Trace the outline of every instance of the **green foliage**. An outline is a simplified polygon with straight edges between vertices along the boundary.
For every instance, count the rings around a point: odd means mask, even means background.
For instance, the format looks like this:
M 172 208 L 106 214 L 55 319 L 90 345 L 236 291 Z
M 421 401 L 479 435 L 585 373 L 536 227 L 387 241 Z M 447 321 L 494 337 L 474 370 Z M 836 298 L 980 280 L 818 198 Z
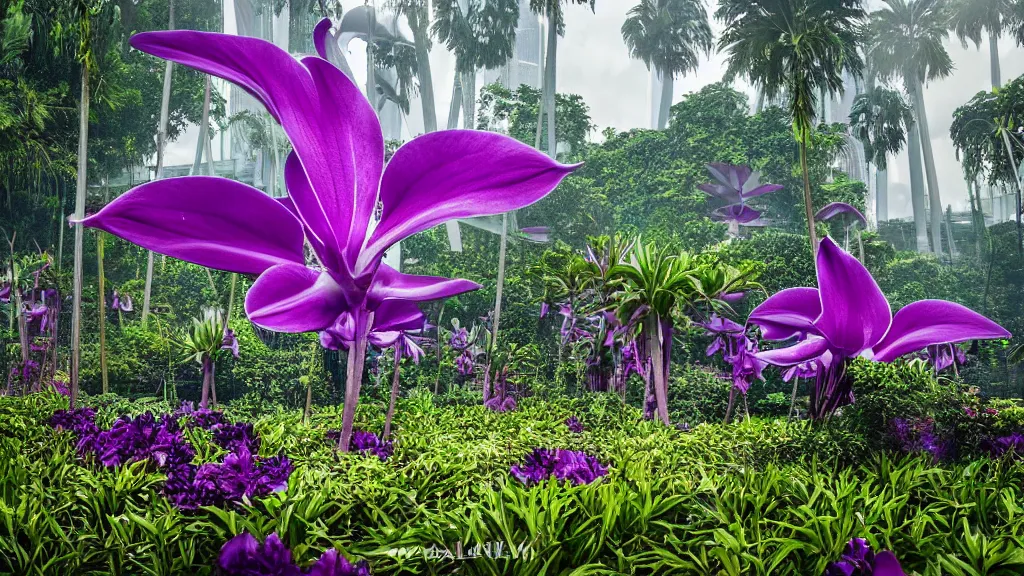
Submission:
M 497 83 L 484 86 L 480 93 L 476 124 L 478 129 L 504 132 L 520 141 L 532 146 L 535 142 L 538 112 L 542 92 L 523 83 L 513 91 Z M 556 131 L 559 141 L 569 145 L 571 158 L 582 158 L 591 132 L 595 127 L 589 115 L 589 108 L 579 95 L 555 93 Z M 547 138 L 546 124 L 541 133 L 542 150 L 546 146 Z
M 714 369 L 686 364 L 681 366 L 673 366 L 668 391 L 668 407 L 672 422 L 687 423 L 691 426 L 706 422 L 716 423 L 724 420 L 730 390 L 732 386 L 731 382 L 720 377 Z

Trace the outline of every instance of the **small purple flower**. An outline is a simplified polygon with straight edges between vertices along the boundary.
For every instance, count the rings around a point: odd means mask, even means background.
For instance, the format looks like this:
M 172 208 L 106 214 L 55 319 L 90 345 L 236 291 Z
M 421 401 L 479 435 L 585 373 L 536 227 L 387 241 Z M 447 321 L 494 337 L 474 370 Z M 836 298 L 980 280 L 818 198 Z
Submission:
M 543 319 L 547 314 L 549 312 L 550 306 L 547 302 L 542 302 L 541 305 L 539 317 Z
M 746 201 L 755 197 L 782 189 L 782 185 L 766 184 L 760 184 L 760 174 L 747 166 L 734 165 L 722 163 L 712 163 L 707 165 L 707 169 L 716 182 L 698 185 L 698 189 L 723 202 L 727 205 L 712 212 L 716 218 L 724 221 L 740 223 L 748 223 L 755 220 L 760 216 L 760 212 L 745 205 Z
M 10 282 L 4 282 L 0 288 L 0 302 L 9 303 L 11 299 L 11 290 L 12 290 Z
M 540 448 L 536 448 L 526 456 L 523 465 L 513 466 L 510 473 L 524 484 L 529 485 L 539 483 L 553 476 L 560 481 L 566 481 L 576 484 L 589 484 L 598 478 L 607 474 L 607 468 L 600 463 L 596 458 L 583 452 L 560 449 L 556 450 Z
M 934 421 L 930 419 L 915 421 L 910 421 L 900 418 L 891 420 L 890 429 L 892 436 L 900 450 L 906 453 L 924 452 L 930 454 L 936 463 L 952 455 L 954 447 L 952 441 L 943 439 L 935 429 Z
M 385 461 L 392 455 L 394 450 L 392 441 L 387 441 L 383 440 L 377 435 L 368 431 L 356 429 L 353 432 L 351 443 L 351 450 L 357 452 L 377 456 L 381 461 Z M 329 441 L 336 444 L 341 434 L 340 430 L 331 430 L 327 432 L 326 436 Z
M 257 453 L 259 449 L 261 442 L 259 438 L 255 433 L 251 423 L 226 423 L 212 427 L 214 443 L 223 448 L 229 452 L 237 452 L 242 449 L 252 453 Z
M 309 576 L 370 576 L 371 573 L 367 562 L 363 561 L 352 563 L 335 549 L 331 548 L 324 552 L 320 558 L 305 572 Z
M 571 433 L 572 432 L 578 434 L 582 433 L 584 430 L 583 424 L 574 416 L 568 418 L 565 423 Z
M 449 340 L 450 346 L 455 349 L 461 351 L 465 350 L 469 345 L 469 334 L 467 329 L 463 327 L 453 331 L 452 335 Z
M 994 457 L 1000 457 L 1006 454 L 1011 454 L 1016 458 L 1024 457 L 1024 435 L 1018 432 L 1010 435 L 997 438 L 988 442 L 988 447 L 990 454 Z
M 246 532 L 236 536 L 223 545 L 217 562 L 224 576 L 301 576 L 300 568 L 293 562 L 291 551 L 280 540 L 276 533 L 268 536 L 262 545 L 250 534 Z
M 94 434 L 98 430 L 95 421 L 96 413 L 92 408 L 86 407 L 80 407 L 73 410 L 56 410 L 50 419 L 50 425 L 57 429 L 70 431 L 80 437 Z
M 471 353 L 467 350 L 460 355 L 456 360 L 455 364 L 457 370 L 461 375 L 466 376 L 472 374 L 474 367 L 474 361 Z
M 232 354 L 236 359 L 239 358 L 239 343 L 237 337 L 232 329 L 226 329 L 222 341 L 221 349 L 230 350 Z
M 133 310 L 133 306 L 131 298 L 128 294 L 120 295 L 117 290 L 114 290 L 112 296 L 112 301 L 111 308 L 123 312 L 130 312 Z
M 963 365 L 967 363 L 967 356 L 959 347 L 953 344 L 941 344 L 928 346 L 923 354 L 923 358 L 933 366 L 936 373 L 941 372 L 954 365 Z
M 875 555 L 866 540 L 861 538 L 853 538 L 848 543 L 844 552 L 838 561 L 829 564 L 825 571 L 823 576 L 906 576 L 893 552 L 883 551 Z
M 495 412 L 502 413 L 513 411 L 518 407 L 514 397 L 510 396 L 496 396 L 491 398 L 487 402 L 483 403 L 485 407 Z

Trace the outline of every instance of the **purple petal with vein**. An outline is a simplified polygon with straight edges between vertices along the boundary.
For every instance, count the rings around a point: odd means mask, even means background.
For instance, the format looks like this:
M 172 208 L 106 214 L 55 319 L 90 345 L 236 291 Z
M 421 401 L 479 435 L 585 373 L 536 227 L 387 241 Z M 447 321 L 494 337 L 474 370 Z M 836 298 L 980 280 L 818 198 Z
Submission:
M 368 295 L 368 301 L 371 308 L 387 299 L 398 299 L 416 301 L 426 301 L 446 298 L 479 289 L 483 286 L 471 281 L 460 279 L 451 279 L 440 277 L 404 274 L 385 264 L 381 264 L 376 274 Z
M 821 209 L 815 214 L 814 219 L 818 221 L 826 221 L 843 214 L 847 219 L 858 221 L 862 226 L 866 226 L 867 222 L 865 217 L 858 209 L 851 205 L 843 202 L 834 202 L 827 205 Z
M 246 295 L 245 310 L 251 320 L 256 324 L 267 329 L 281 332 L 296 333 L 321 330 L 331 325 L 346 308 L 343 290 L 327 272 L 321 272 L 296 264 L 283 264 L 269 269 L 258 278 Z
M 819 336 L 809 336 L 804 340 L 792 346 L 769 351 L 761 352 L 754 355 L 761 361 L 778 366 L 789 366 L 806 362 L 820 357 L 829 347 L 828 341 Z
M 561 165 L 538 151 L 507 136 L 489 132 L 448 130 L 421 135 L 399 148 L 388 164 L 381 182 L 380 197 L 383 207 L 382 216 L 356 266 L 357 271 L 372 265 L 388 247 L 409 236 L 451 219 L 499 214 L 527 206 L 541 199 L 553 190 L 563 178 L 578 166 Z
M 826 237 L 821 241 L 817 257 L 817 274 L 822 313 L 815 323 L 817 330 L 828 339 L 834 349 L 840 350 L 847 356 L 855 356 L 877 343 L 886 333 L 892 318 L 891 310 L 888 302 L 872 276 L 858 260 L 838 247 L 830 238 Z
M 821 305 L 818 290 L 814 288 L 800 287 L 785 289 L 773 295 L 751 312 L 747 322 L 758 325 L 761 329 L 763 338 L 769 340 L 785 340 L 795 337 L 801 337 L 809 333 L 817 333 L 813 323 L 821 314 Z
M 257 189 L 241 183 L 221 178 L 202 176 L 192 176 L 159 180 L 141 185 L 117 198 L 97 213 L 83 220 L 83 226 L 100 229 L 155 252 L 211 268 L 247 274 L 258 274 L 274 265 L 304 262 L 302 228 L 298 220 L 283 206 Z
M 941 300 L 923 300 L 906 305 L 896 313 L 888 333 L 873 349 L 873 359 L 882 362 L 890 362 L 903 355 L 923 349 L 930 345 L 962 342 L 975 339 L 991 339 L 1010 338 L 1011 334 L 993 321 L 959 304 Z

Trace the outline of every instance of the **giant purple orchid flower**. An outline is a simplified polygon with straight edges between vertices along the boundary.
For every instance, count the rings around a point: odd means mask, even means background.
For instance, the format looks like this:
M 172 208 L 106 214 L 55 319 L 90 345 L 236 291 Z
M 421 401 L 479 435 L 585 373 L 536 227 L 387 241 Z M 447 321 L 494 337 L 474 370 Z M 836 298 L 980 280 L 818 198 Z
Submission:
M 841 406 L 853 402 L 850 379 L 846 375 L 847 361 L 858 356 L 881 362 L 889 362 L 932 345 L 962 342 L 967 340 L 1009 338 L 1011 333 L 987 318 L 959 304 L 941 300 L 923 300 L 909 304 L 893 315 L 888 302 L 875 281 L 863 264 L 826 237 L 821 242 L 816 261 L 818 288 L 790 288 L 776 293 L 752 311 L 747 322 L 760 326 L 764 338 L 770 340 L 800 340 L 791 346 L 758 353 L 760 360 L 779 366 L 790 366 L 812 362 L 817 363 L 816 382 L 811 395 L 810 415 L 816 418 L 827 416 Z
M 403 239 L 449 220 L 499 214 L 524 207 L 544 197 L 575 167 L 558 164 L 545 155 L 505 135 L 473 131 L 441 131 L 420 136 L 402 146 L 384 168 L 384 141 L 375 111 L 351 80 L 323 56 L 296 59 L 273 44 L 256 38 L 190 31 L 137 33 L 130 41 L 134 48 L 233 82 L 254 96 L 281 125 L 294 147 L 283 168 L 289 196 L 279 202 L 244 184 L 220 178 L 198 176 L 157 180 L 133 189 L 82 222 L 87 226 L 102 229 L 153 251 L 212 268 L 259 276 L 246 296 L 245 309 L 251 320 L 264 328 L 282 332 L 322 331 L 351 319 L 352 350 L 343 420 L 342 448 L 347 450 L 358 396 L 366 343 L 375 322 L 374 313 L 388 300 L 422 301 L 445 298 L 479 288 L 475 282 L 403 274 L 380 263 L 385 250 Z M 310 243 L 319 265 L 306 266 L 303 241 Z
M 747 166 L 718 163 L 710 163 L 706 167 L 716 182 L 700 184 L 697 188 L 711 196 L 723 201 L 726 205 L 713 211 L 713 215 L 719 220 L 741 224 L 747 224 L 758 219 L 762 213 L 747 206 L 745 201 L 755 197 L 782 189 L 782 185 L 760 184 L 760 174 Z

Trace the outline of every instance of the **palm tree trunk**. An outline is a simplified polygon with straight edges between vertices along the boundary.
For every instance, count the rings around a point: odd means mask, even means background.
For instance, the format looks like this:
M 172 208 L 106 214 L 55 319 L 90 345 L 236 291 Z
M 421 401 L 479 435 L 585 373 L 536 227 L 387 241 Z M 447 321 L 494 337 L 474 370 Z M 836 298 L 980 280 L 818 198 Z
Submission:
M 157 137 L 157 150 L 155 179 L 161 179 L 163 175 L 163 167 L 166 142 L 173 65 L 172 61 L 167 61 L 165 67 L 160 117 Z M 145 327 L 150 311 L 153 276 L 154 256 L 150 250 L 148 253 L 141 319 L 144 328 Z M 169 0 L 169 19 L 168 30 L 174 30 L 174 0 Z
M 1005 124 L 1005 120 L 1000 120 L 1000 133 L 1010 161 L 1012 171 L 1014 175 L 1014 179 L 1016 195 L 1016 222 L 1018 241 L 1018 254 L 1024 256 L 1024 232 L 1022 232 L 1022 187 L 1019 176 L 1017 173 L 1017 164 L 1007 132 L 1008 129 Z
M 876 169 L 875 177 L 876 179 L 876 221 L 879 223 L 888 221 L 888 190 L 887 169 Z
M 541 143 L 544 119 L 544 104 L 546 92 L 546 71 L 541 77 L 541 90 L 538 99 L 537 121 L 535 135 L 535 142 L 534 146 L 537 151 L 541 150 Z M 540 60 L 545 61 L 545 45 L 541 41 L 540 46 L 541 55 Z
M 755 113 L 758 114 L 762 112 L 764 108 L 765 100 L 765 96 L 763 88 L 758 87 L 756 91 L 755 109 Z
M 498 269 L 498 273 L 492 330 L 490 347 L 487 353 L 487 372 L 489 376 L 492 357 L 497 347 L 503 296 L 503 291 L 505 279 L 505 267 L 507 247 L 508 217 L 508 213 L 502 215 L 502 231 L 500 239 Z
M 458 129 L 459 116 L 462 100 L 461 73 L 456 72 L 454 81 L 450 106 L 447 122 L 447 130 Z
M 418 15 L 408 19 L 412 30 L 417 64 L 417 72 L 420 82 L 419 90 L 423 114 L 424 132 L 429 133 L 437 130 L 437 123 L 433 84 L 427 45 L 429 41 L 429 33 L 426 22 L 421 22 Z
M 653 385 L 656 399 L 658 416 L 665 425 L 670 425 L 667 403 L 667 384 L 665 380 L 665 367 L 662 323 L 658 315 L 652 313 L 647 320 L 647 328 L 652 358 Z
M 922 166 L 920 136 L 916 121 L 910 128 L 908 136 L 908 142 L 907 146 L 910 170 L 911 194 L 915 227 L 917 252 L 928 252 L 929 250 L 926 218 L 924 204 L 924 180 Z
M 350 345 L 347 361 L 347 376 L 343 412 L 342 430 L 337 450 L 344 452 L 349 452 L 354 422 L 354 418 L 360 390 L 368 336 L 373 320 L 374 313 L 360 310 L 355 315 L 354 340 Z
M 807 157 L 807 144 L 808 134 L 805 132 L 801 137 L 799 146 L 801 167 L 804 184 L 804 200 L 809 236 L 812 250 L 811 251 L 812 256 L 816 257 L 818 245 L 814 220 L 814 212 L 810 184 Z
M 912 88 L 912 93 L 919 131 L 929 198 L 929 202 L 931 238 L 936 255 L 942 253 L 942 239 L 941 234 L 942 228 L 943 212 L 934 158 L 923 97 L 921 82 L 916 82 Z
M 991 82 L 993 88 L 997 88 L 1001 87 L 1001 70 L 998 43 L 998 36 L 991 31 L 988 32 L 989 39 L 990 61 Z
M 547 110 L 548 142 L 548 154 L 552 159 L 556 159 L 557 149 L 556 118 L 555 111 L 557 44 L 557 24 L 549 2 L 548 15 L 548 35 L 544 87 L 545 106 Z M 558 5 L 554 4 L 555 9 L 558 10 Z
M 384 438 L 388 438 L 390 435 L 392 421 L 399 391 L 400 379 L 401 347 L 397 342 L 395 345 L 394 364 L 394 368 L 390 398 L 388 407 L 383 435 Z
M 463 127 L 466 129 L 475 129 L 475 107 L 476 85 L 476 69 L 463 73 L 462 87 L 463 109 Z
M 204 150 L 207 149 L 207 144 L 209 129 L 209 117 L 211 93 L 211 77 L 207 75 L 205 81 L 204 97 L 202 111 L 199 136 L 197 140 L 197 144 L 192 171 L 192 175 L 199 175 L 201 168 Z
M 661 73 L 662 86 L 661 99 L 659 104 L 658 129 L 663 130 L 667 127 L 674 87 L 674 75 Z
M 81 304 L 83 277 L 83 228 L 81 221 L 85 216 L 85 205 L 87 186 L 88 129 L 90 100 L 89 73 L 88 63 L 82 64 L 78 158 L 76 185 L 74 258 L 73 281 L 73 295 L 69 407 L 74 410 L 77 399 L 79 387 L 80 347 L 81 325 Z
M 208 355 L 204 355 L 202 361 L 202 383 L 200 409 L 204 410 L 208 408 L 210 393 L 212 385 L 213 373 L 213 363 Z

